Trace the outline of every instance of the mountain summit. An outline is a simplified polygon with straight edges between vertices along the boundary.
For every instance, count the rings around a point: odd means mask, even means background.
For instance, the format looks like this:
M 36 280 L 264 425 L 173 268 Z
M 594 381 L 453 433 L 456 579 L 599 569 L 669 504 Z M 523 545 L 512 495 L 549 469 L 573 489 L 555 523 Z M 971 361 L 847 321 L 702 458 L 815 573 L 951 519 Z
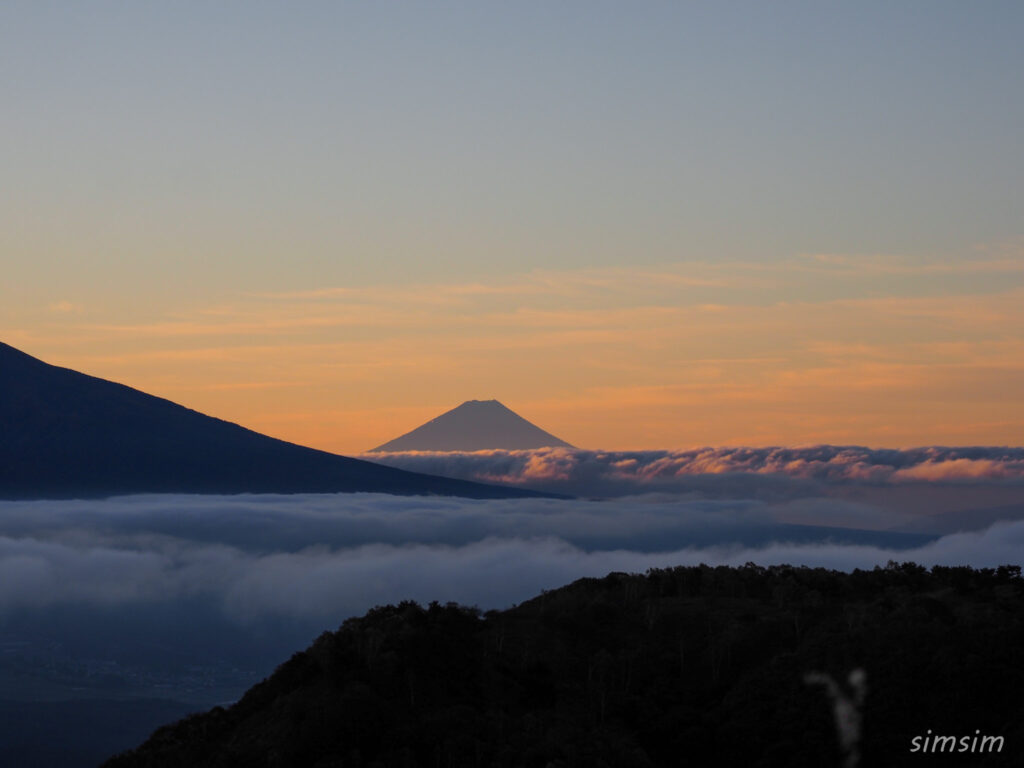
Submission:
M 410 472 L 312 449 L 266 436 L 120 384 L 48 364 L 0 342 L 0 498 L 44 498 L 95 497 L 139 493 L 296 493 L 377 492 L 397 494 L 434 494 L 484 498 L 535 496 L 532 492 Z
M 546 447 L 573 447 L 523 418 L 496 400 L 470 400 L 407 433 L 372 450 L 371 452 L 428 451 L 468 451 L 493 449 L 522 450 Z

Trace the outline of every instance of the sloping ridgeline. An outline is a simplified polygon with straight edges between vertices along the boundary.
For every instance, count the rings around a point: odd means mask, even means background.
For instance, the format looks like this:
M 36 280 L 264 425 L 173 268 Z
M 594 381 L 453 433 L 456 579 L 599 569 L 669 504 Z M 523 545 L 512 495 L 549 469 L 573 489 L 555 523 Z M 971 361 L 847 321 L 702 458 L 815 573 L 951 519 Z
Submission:
M 804 684 L 804 674 L 819 670 L 842 680 L 853 667 L 866 669 L 868 690 L 864 711 L 861 767 L 920 765 L 936 756 L 910 752 L 913 736 L 990 734 L 1005 737 L 1001 753 L 943 756 L 942 765 L 1020 766 L 1024 753 L 1024 587 L 1018 567 L 983 571 L 890 564 L 888 568 L 847 573 L 792 567 L 690 567 L 581 580 L 506 611 L 483 613 L 451 604 L 381 606 L 319 638 L 227 710 L 218 708 L 160 729 L 136 751 L 109 760 L 105 768 L 145 766 L 579 766 L 838 766 L 842 763 L 829 702 L 821 687 Z
M 96 497 L 140 493 L 297 493 L 376 492 L 396 494 L 433 494 L 483 498 L 504 498 L 542 495 L 531 492 L 405 471 L 308 448 L 266 436 L 123 385 L 48 364 L 0 342 L 0 498 L 47 498 Z

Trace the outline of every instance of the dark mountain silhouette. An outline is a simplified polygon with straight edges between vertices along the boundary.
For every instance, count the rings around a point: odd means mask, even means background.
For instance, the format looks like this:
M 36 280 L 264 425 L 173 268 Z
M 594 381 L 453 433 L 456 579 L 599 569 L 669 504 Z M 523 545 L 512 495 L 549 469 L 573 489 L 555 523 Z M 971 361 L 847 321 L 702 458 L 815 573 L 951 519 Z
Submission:
M 468 451 L 493 449 L 522 450 L 546 447 L 574 447 L 537 427 L 496 400 L 470 400 L 407 433 L 372 450 L 371 452 L 408 451 Z
M 864 669 L 867 684 L 860 749 L 863 766 L 918 766 L 933 759 L 912 746 L 928 734 L 1002 737 L 1001 750 L 937 761 L 949 765 L 1018 766 L 1024 737 L 1024 585 L 1019 566 L 979 570 L 890 563 L 888 567 L 850 573 L 789 566 L 683 567 L 581 580 L 506 611 L 481 612 L 451 604 L 422 607 L 410 602 L 375 609 L 322 636 L 228 709 L 218 708 L 159 729 L 138 750 L 110 759 L 104 768 L 239 766 L 460 767 L 737 766 L 838 768 L 843 763 L 828 691 L 804 677 L 824 672 L 845 691 L 851 670 Z
M 47 364 L 0 342 L 0 498 L 58 498 L 163 492 L 214 493 L 382 492 L 397 494 L 434 494 L 490 498 L 540 495 L 530 492 L 403 471 L 278 440 L 192 410 L 126 386 Z

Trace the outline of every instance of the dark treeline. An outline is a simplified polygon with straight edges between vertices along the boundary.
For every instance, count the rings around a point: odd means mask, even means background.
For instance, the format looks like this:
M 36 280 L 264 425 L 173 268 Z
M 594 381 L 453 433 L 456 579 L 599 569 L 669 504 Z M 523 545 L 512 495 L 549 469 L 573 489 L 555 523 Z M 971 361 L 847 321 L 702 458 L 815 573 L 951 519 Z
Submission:
M 1003 766 L 1024 764 L 1024 584 L 1019 567 L 980 570 L 891 563 L 888 567 L 850 573 L 799 567 L 686 567 L 581 580 L 505 611 L 484 612 L 451 604 L 422 607 L 412 603 L 377 608 L 318 638 L 227 710 L 219 708 L 160 729 L 136 751 L 108 760 L 107 768 L 136 766 L 487 767 L 702 766 L 840 766 L 842 761 L 829 700 L 822 687 L 806 685 L 804 674 L 818 670 L 843 681 L 851 669 L 863 668 L 868 676 L 861 745 L 863 768 L 926 764 Z M 931 734 L 1003 736 L 1002 752 L 993 754 L 924 755 L 910 752 L 913 737 Z

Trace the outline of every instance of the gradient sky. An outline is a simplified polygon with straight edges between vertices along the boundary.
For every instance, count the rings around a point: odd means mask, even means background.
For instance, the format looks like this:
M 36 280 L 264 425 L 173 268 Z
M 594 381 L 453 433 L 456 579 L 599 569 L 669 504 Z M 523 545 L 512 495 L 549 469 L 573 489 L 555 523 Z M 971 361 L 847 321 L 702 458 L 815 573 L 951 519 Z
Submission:
M 1024 125 L 1024 3 L 921 2 L 777 3 L 263 3 L 4 2 L 0 7 L 0 339 L 46 360 L 137 387 L 273 435 L 350 454 L 392 438 L 468 398 L 495 398 L 569 442 L 593 448 L 670 448 L 728 444 L 857 443 L 876 446 L 1021 443 L 1024 417 Z

